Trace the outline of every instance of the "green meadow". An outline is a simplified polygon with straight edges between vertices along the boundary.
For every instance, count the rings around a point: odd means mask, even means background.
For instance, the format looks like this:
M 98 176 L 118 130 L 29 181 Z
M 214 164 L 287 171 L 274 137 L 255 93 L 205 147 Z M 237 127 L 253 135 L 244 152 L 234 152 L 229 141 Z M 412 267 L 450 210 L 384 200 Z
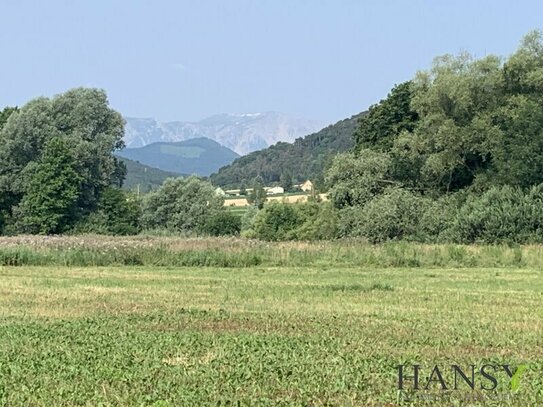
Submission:
M 358 241 L 320 244 L 264 244 L 242 240 L 151 238 L 114 239 L 42 238 L 3 238 L 0 258 L 6 259 L 25 247 L 55 265 L 19 263 L 0 267 L 0 406 L 122 406 L 277 405 L 292 406 L 508 405 L 533 406 L 543 404 L 543 278 L 538 247 L 436 247 L 402 244 L 374 247 Z M 398 364 L 421 364 L 421 377 L 428 376 L 431 366 L 439 365 L 448 384 L 453 380 L 448 368 L 452 363 L 468 370 L 470 365 L 527 365 L 514 391 L 507 377 L 499 374 L 494 391 L 482 391 L 479 384 L 490 385 L 476 370 L 474 391 L 463 381 L 456 390 L 443 391 L 434 383 L 427 390 L 398 392 Z M 66 259 L 66 252 L 79 252 L 79 261 L 117 240 L 118 254 L 137 246 L 146 256 L 157 241 L 168 254 L 210 256 L 235 256 L 252 249 L 259 260 L 253 264 L 224 261 L 223 266 L 173 265 L 176 257 L 164 257 L 162 265 L 119 265 L 104 254 L 110 265 L 65 266 L 55 262 L 55 256 Z

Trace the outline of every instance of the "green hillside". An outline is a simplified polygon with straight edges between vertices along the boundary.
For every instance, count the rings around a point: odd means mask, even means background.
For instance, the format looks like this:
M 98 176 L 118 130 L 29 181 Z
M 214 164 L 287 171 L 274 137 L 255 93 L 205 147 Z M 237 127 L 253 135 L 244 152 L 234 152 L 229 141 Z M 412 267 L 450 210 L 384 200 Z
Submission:
M 216 173 L 212 174 L 210 178 L 213 184 L 226 187 L 237 187 L 243 182 L 249 182 L 254 178 L 260 175 L 266 184 L 279 182 L 283 173 L 291 173 L 294 182 L 301 182 L 307 179 L 317 179 L 321 177 L 324 169 L 336 153 L 346 151 L 354 146 L 353 134 L 357 126 L 358 120 L 365 113 L 361 113 L 329 126 L 316 133 L 298 139 L 293 143 L 280 142 L 263 150 L 257 151 L 237 159 L 231 164 L 222 168 Z
M 203 137 L 177 142 L 160 142 L 154 143 L 138 148 L 127 148 L 116 153 L 122 157 L 137 161 L 148 166 L 175 173 L 182 174 L 194 174 L 202 176 L 207 176 L 217 170 L 221 167 L 229 164 L 240 155 L 210 139 Z
M 166 178 L 180 176 L 180 174 L 165 171 L 142 164 L 136 161 L 120 157 L 119 158 L 125 165 L 127 170 L 127 174 L 123 185 L 123 189 L 128 190 L 137 190 L 139 184 L 139 192 L 144 193 L 149 192 L 159 187 Z

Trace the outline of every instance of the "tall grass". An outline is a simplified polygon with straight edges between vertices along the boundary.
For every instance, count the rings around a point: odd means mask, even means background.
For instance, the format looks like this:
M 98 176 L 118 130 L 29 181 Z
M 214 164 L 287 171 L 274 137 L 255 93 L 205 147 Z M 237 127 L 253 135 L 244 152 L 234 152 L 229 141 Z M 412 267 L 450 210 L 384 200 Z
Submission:
M 184 267 L 213 266 L 218 267 L 289 266 L 293 267 L 342 265 L 356 267 L 529 267 L 538 268 L 543 267 L 543 246 L 538 245 L 522 246 L 492 245 L 455 245 L 451 244 L 433 245 L 402 242 L 391 242 L 380 245 L 372 245 L 360 240 L 346 240 L 313 243 L 305 242 L 283 242 L 273 243 L 233 238 L 221 238 L 191 239 L 168 237 L 109 237 L 87 236 L 42 237 L 31 236 L 0 238 L 0 266 L 119 266 L 123 265 Z

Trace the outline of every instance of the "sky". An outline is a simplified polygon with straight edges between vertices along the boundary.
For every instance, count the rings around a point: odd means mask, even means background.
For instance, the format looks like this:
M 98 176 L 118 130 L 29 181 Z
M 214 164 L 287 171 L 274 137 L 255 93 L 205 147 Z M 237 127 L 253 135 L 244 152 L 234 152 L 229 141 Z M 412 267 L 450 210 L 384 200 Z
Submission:
M 52 96 L 74 87 L 98 87 L 106 90 L 112 107 L 129 117 L 152 117 L 162 121 L 195 121 L 217 113 L 242 113 L 278 111 L 331 123 L 364 110 L 386 96 L 393 85 L 412 78 L 417 71 L 429 68 L 434 56 L 467 51 L 478 57 L 490 54 L 506 56 L 514 52 L 524 34 L 533 29 L 543 29 L 543 1 L 461 0 L 195 0 L 190 1 L 52 0 L 0 0 L 0 106 L 21 105 L 38 96 Z

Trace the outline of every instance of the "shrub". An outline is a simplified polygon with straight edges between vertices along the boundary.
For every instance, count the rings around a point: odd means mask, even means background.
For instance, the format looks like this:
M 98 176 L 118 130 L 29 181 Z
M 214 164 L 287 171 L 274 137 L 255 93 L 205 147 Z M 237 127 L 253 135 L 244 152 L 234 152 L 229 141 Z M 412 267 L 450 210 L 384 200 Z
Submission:
M 140 201 L 133 194 L 111 187 L 104 190 L 99 201 L 97 210 L 89 215 L 74 228 L 73 232 L 78 233 L 90 233 L 114 235 L 132 235 L 137 234 L 140 230 L 140 224 L 141 210 Z
M 257 207 L 253 205 L 249 205 L 241 218 L 241 232 L 242 236 L 250 238 L 254 238 L 254 229 L 253 231 L 254 222 L 259 211 Z
M 297 240 L 324 240 L 336 238 L 338 233 L 338 212 L 331 203 L 325 202 L 321 203 L 317 202 L 308 202 L 310 203 L 296 205 L 299 215 L 302 219 L 302 222 L 295 232 L 295 236 Z
M 525 192 L 520 189 L 507 186 L 492 188 L 481 195 L 470 195 L 463 206 L 459 209 L 458 215 L 452 225 L 449 234 L 451 240 L 463 243 L 483 242 L 490 243 L 505 242 L 518 243 L 539 242 L 543 241 L 543 184 Z
M 241 218 L 228 210 L 222 210 L 212 214 L 206 219 L 201 231 L 206 235 L 217 236 L 229 236 L 239 235 L 241 228 Z
M 224 210 L 223 205 L 224 199 L 215 193 L 215 189 L 211 184 L 196 177 L 167 179 L 157 191 L 149 194 L 144 201 L 142 221 L 144 227 L 151 229 L 160 228 L 183 233 L 194 233 L 202 230 L 207 219 L 218 211 Z
M 254 221 L 253 229 L 256 237 L 265 240 L 275 241 L 280 240 L 292 240 L 295 236 L 294 231 L 301 223 L 294 205 L 275 202 L 271 202 L 262 209 L 257 215 Z
M 362 207 L 355 207 L 341 211 L 340 233 L 345 236 L 359 236 L 366 237 L 370 242 L 377 243 L 392 239 L 399 239 L 406 238 L 415 239 L 421 235 L 419 223 L 423 215 L 430 207 L 431 201 L 404 189 L 390 188 L 383 194 L 378 196 Z
M 258 212 L 254 220 L 252 231 L 245 235 L 269 241 L 288 240 L 318 240 L 334 238 L 337 234 L 337 212 L 330 203 L 322 203 L 314 202 L 291 204 L 275 202 L 271 202 Z

